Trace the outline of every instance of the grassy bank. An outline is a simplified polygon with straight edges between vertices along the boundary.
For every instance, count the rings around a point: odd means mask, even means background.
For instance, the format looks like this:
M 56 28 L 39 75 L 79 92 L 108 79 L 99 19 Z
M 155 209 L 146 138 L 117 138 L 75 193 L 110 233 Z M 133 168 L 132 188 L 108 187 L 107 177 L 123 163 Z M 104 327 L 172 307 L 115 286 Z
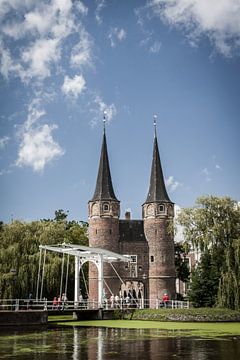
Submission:
M 135 329 L 156 330 L 152 336 L 159 337 L 176 337 L 189 336 L 205 338 L 214 338 L 230 336 L 240 336 L 240 323 L 192 323 L 170 322 L 147 321 L 131 320 L 99 320 L 95 321 L 81 321 L 63 322 L 59 321 L 56 326 L 71 327 L 105 327 L 110 328 L 131 329 Z
M 233 311 L 226 309 L 205 309 L 163 309 L 155 310 L 151 309 L 141 310 L 136 310 L 132 313 L 127 315 L 128 319 L 120 320 L 105 320 L 83 321 L 71 321 L 71 315 L 65 316 L 49 317 L 49 321 L 53 326 L 80 327 L 102 327 L 128 329 L 152 329 L 157 331 L 153 336 L 164 337 L 189 336 L 209 338 L 214 338 L 228 336 L 240 336 L 240 322 L 236 322 L 240 320 L 240 312 Z
M 126 316 L 127 319 L 136 320 L 141 320 L 162 321 L 166 322 L 167 321 L 192 322 L 240 322 L 240 311 L 236 311 L 228 309 L 208 308 L 192 308 L 190 309 L 153 309 L 135 310 L 130 314 Z

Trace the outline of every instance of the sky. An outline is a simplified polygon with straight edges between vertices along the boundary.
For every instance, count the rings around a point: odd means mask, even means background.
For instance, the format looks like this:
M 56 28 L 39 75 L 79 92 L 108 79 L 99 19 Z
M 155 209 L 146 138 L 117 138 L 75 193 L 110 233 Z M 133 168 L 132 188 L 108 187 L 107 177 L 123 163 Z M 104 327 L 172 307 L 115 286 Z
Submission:
M 103 132 L 103 112 L 106 111 L 106 131 L 113 186 L 117 197 L 121 202 L 122 218 L 126 210 L 131 210 L 133 218 L 141 218 L 141 206 L 146 199 L 149 184 L 153 145 L 153 116 L 157 114 L 157 132 L 162 165 L 168 192 L 172 201 L 182 207 L 192 207 L 199 196 L 206 195 L 228 196 L 240 201 L 239 133 L 240 128 L 240 0 L 81 0 L 0 0 L 0 221 L 9 222 L 14 219 L 28 221 L 54 217 L 55 210 L 62 209 L 69 212 L 69 219 L 87 221 L 87 204 L 93 195 L 95 187 Z

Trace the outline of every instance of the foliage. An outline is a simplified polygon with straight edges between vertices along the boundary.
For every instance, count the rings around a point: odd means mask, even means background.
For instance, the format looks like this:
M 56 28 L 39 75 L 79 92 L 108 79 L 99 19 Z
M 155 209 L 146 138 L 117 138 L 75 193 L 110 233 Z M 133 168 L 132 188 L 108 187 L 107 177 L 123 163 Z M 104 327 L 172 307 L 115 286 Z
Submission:
M 196 306 L 208 306 L 219 305 L 228 307 L 234 309 L 240 309 L 240 209 L 237 202 L 228 197 L 221 198 L 212 196 L 200 197 L 196 202 L 197 206 L 193 208 L 184 209 L 181 213 L 178 220 L 180 224 L 184 226 L 184 231 L 185 239 L 196 249 L 200 250 L 202 254 L 200 262 L 193 273 L 191 289 L 189 296 Z
M 54 220 L 44 220 L 29 222 L 14 221 L 9 224 L 2 224 L 0 231 L 0 298 L 27 298 L 31 292 L 35 297 L 39 263 L 39 245 L 45 245 L 62 244 L 63 242 L 87 245 L 88 241 L 87 236 L 87 226 L 75 221 L 68 222 L 64 216 L 61 220 L 56 216 Z M 46 261 L 43 291 L 43 296 L 49 299 L 59 295 L 62 263 L 62 256 L 53 253 L 47 252 L 46 257 Z M 74 259 L 70 257 L 69 266 L 68 297 L 73 298 L 74 268 Z M 66 262 L 65 260 L 64 276 L 66 274 Z M 65 277 L 64 277 L 63 292 L 65 284 Z
M 175 243 L 175 262 L 176 278 L 184 282 L 187 282 L 189 279 L 190 274 L 189 267 L 186 261 L 185 262 L 186 257 L 186 253 L 184 245 L 179 243 Z

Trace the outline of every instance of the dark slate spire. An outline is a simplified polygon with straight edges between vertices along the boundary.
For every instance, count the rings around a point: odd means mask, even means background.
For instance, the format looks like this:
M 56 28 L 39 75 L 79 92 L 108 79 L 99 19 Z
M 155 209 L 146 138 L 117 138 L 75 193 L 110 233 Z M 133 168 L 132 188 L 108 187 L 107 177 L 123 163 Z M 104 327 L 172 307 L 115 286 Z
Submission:
M 97 181 L 95 190 L 94 195 L 91 201 L 102 200 L 113 200 L 118 201 L 114 193 L 111 176 L 109 163 L 108 156 L 106 139 L 105 128 L 105 116 L 104 119 L 104 128 L 102 145 L 101 154 L 98 172 Z
M 154 202 L 160 202 L 164 201 L 167 202 L 171 202 L 167 193 L 164 180 L 161 164 L 158 146 L 156 131 L 156 116 L 154 116 L 154 140 L 153 155 L 151 173 L 150 184 L 148 193 L 147 198 L 145 203 Z

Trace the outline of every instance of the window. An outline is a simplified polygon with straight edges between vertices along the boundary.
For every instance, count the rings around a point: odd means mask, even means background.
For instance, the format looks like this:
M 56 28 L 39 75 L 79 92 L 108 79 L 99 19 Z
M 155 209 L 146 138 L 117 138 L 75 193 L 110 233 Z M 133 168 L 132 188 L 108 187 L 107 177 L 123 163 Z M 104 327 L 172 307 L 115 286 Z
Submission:
M 154 262 L 154 256 L 151 256 L 150 259 L 151 262 Z
M 163 205 L 159 205 L 159 211 L 160 213 L 164 213 L 165 211 L 165 206 Z
M 97 228 L 95 231 L 96 235 L 97 233 Z
M 135 278 L 138 276 L 138 270 L 137 259 L 137 255 L 128 255 L 130 259 L 129 265 L 129 269 L 130 277 Z M 128 267 L 126 265 L 125 267 L 126 271 Z
M 133 263 L 137 263 L 137 255 L 130 255 L 130 260 L 131 258 L 130 262 Z
M 108 212 L 109 210 L 109 204 L 108 203 L 104 203 L 103 206 L 103 210 L 104 212 Z
M 109 233 L 112 234 L 112 230 L 110 229 L 109 228 Z

